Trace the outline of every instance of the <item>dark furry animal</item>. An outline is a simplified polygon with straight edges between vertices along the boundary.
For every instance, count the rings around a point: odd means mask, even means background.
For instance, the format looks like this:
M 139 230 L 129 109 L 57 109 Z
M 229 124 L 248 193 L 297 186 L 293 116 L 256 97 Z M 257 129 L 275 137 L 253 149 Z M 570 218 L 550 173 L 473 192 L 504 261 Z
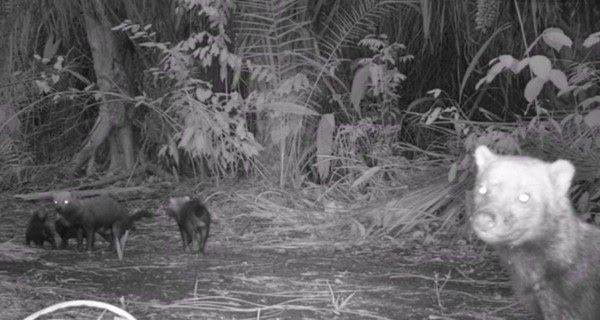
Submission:
M 151 217 L 152 215 L 149 211 L 143 210 L 137 212 L 130 216 L 127 212 L 126 208 L 115 200 L 107 196 L 102 196 L 86 199 L 78 199 L 69 192 L 58 192 L 53 196 L 57 211 L 70 225 L 76 228 L 80 227 L 82 231 L 77 231 L 78 247 L 82 240 L 84 230 L 87 241 L 88 252 L 94 249 L 95 232 L 107 232 L 111 234 L 110 243 L 115 245 L 115 249 L 125 231 L 132 229 L 135 221 L 143 217 Z
M 81 251 L 83 247 L 83 238 L 87 238 L 86 232 L 81 225 L 73 225 L 67 221 L 64 217 L 59 215 L 55 221 L 55 229 L 57 233 L 61 239 L 60 249 L 66 249 L 68 246 L 68 241 L 73 238 L 76 239 L 77 245 L 77 250 Z M 110 244 L 112 243 L 110 230 L 106 229 L 96 231 Z
M 28 222 L 25 235 L 26 241 L 26 245 L 30 246 L 31 242 L 32 242 L 38 246 L 43 247 L 44 242 L 49 242 L 52 248 L 56 248 L 56 244 L 53 231 L 53 227 L 49 218 L 48 217 L 48 213 L 40 210 L 35 210 L 32 214 Z
M 568 193 L 575 170 L 572 164 L 564 160 L 546 162 L 529 157 L 496 155 L 486 147 L 481 146 L 475 150 L 475 160 L 477 167 L 477 182 L 474 192 L 474 212 L 471 218 L 472 227 L 480 238 L 495 247 L 502 261 L 510 271 L 513 287 L 520 301 L 534 313 L 535 319 L 556 320 L 591 320 L 600 319 L 600 230 L 576 217 L 570 201 Z
M 211 221 L 211 217 L 210 213 L 203 203 L 199 200 L 186 197 L 173 197 L 169 199 L 169 204 L 167 208 L 167 214 L 175 219 L 180 231 L 184 253 L 189 246 L 192 252 L 204 253 L 204 249 L 209 235 Z
M 71 225 L 66 219 L 59 215 L 55 222 L 55 228 L 57 232 L 61 239 L 60 249 L 66 249 L 68 245 L 68 240 L 72 238 L 77 238 L 77 250 L 82 250 L 82 242 L 83 234 L 78 237 L 78 232 L 86 232 L 79 226 Z

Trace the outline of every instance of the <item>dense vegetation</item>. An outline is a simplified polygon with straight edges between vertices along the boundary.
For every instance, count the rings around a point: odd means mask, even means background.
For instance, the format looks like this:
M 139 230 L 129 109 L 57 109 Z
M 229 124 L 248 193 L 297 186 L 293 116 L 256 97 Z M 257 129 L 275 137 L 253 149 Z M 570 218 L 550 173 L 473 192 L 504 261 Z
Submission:
M 471 154 L 477 144 L 487 144 L 504 153 L 526 153 L 550 159 L 567 158 L 578 166 L 578 179 L 573 191 L 579 211 L 590 212 L 600 195 L 598 180 L 600 112 L 598 108 L 600 45 L 600 6 L 596 1 L 402 0 L 289 0 L 75 1 L 69 0 L 35 1 L 2 1 L 0 22 L 3 44 L 0 48 L 0 169 L 2 189 L 16 188 L 32 181 L 49 181 L 56 176 L 69 176 L 150 171 L 167 179 L 183 176 L 217 180 L 233 178 L 266 182 L 291 190 L 303 189 L 311 203 L 327 208 L 337 201 L 372 203 L 376 200 L 396 198 L 355 221 L 361 235 L 403 232 L 417 225 L 433 225 L 437 230 L 453 226 L 460 218 L 472 171 Z

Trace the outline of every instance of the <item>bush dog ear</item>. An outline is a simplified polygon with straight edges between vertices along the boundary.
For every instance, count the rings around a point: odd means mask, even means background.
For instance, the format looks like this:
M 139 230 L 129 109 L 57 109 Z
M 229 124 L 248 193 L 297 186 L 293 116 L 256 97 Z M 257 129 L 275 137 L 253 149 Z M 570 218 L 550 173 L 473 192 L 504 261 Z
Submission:
M 491 151 L 488 147 L 482 145 L 477 147 L 474 153 L 475 161 L 476 164 L 479 172 L 484 171 L 487 166 L 492 162 L 497 159 L 498 156 Z

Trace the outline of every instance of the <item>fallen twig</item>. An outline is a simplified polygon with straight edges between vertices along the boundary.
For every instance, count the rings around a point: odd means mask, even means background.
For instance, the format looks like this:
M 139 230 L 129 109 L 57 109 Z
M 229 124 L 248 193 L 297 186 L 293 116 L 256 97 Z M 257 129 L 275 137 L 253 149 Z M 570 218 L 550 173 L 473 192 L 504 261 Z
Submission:
M 75 195 L 79 197 L 85 197 L 99 195 L 120 194 L 130 192 L 139 192 L 150 193 L 154 190 L 144 186 L 135 186 L 133 187 L 114 187 L 102 189 L 92 190 L 79 191 L 71 192 Z M 18 194 L 13 196 L 14 198 L 21 199 L 27 201 L 52 199 L 54 193 L 61 191 L 68 191 L 66 190 L 55 190 L 49 191 L 36 193 L 24 194 Z

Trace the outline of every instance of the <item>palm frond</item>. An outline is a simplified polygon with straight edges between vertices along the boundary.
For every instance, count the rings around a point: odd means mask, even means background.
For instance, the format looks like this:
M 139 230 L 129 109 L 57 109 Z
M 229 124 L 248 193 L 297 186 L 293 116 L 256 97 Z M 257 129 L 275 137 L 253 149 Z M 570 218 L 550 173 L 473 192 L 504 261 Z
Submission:
M 323 54 L 330 60 L 338 54 L 340 49 L 361 39 L 366 35 L 370 33 L 375 32 L 377 23 L 381 17 L 392 11 L 397 5 L 412 5 L 413 1 L 400 1 L 363 0 L 348 2 L 348 6 L 342 6 L 337 13 L 332 19 L 330 25 L 325 26 L 324 30 L 321 32 L 320 43 Z
M 253 64 L 258 65 L 268 70 L 274 75 L 276 83 L 299 71 L 299 67 L 305 69 L 306 64 L 302 63 L 301 57 L 311 56 L 313 51 L 311 47 L 313 40 L 306 30 L 310 20 L 304 20 L 306 7 L 301 1 L 287 0 L 282 1 L 274 0 L 247 0 L 236 3 L 236 19 L 234 19 L 238 45 L 238 55 L 244 60 L 251 59 Z

